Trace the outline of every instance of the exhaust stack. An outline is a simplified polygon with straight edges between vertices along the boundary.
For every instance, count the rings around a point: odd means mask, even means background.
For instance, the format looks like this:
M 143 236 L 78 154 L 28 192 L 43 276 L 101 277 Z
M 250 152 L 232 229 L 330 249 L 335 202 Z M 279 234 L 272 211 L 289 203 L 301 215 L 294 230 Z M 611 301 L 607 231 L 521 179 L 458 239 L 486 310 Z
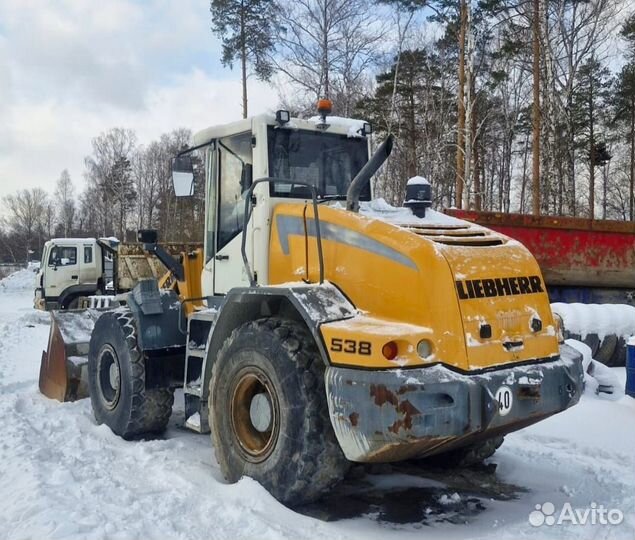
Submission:
M 378 148 L 370 159 L 359 172 L 352 181 L 347 191 L 346 207 L 348 211 L 359 212 L 359 198 L 364 185 L 377 171 L 386 160 L 392 151 L 393 141 L 393 136 L 391 133 Z

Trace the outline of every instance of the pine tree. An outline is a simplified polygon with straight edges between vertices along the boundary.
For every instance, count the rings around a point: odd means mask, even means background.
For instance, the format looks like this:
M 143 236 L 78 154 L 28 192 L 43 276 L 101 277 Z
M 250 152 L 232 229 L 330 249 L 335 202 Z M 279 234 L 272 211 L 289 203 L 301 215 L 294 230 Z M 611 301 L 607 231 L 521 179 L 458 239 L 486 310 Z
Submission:
M 272 65 L 268 57 L 274 48 L 273 33 L 273 22 L 276 17 L 276 5 L 273 0 L 211 0 L 210 9 L 212 17 L 212 30 L 222 41 L 222 55 L 221 60 L 224 66 L 233 67 L 234 62 L 240 62 L 242 86 L 242 106 L 243 118 L 247 118 L 248 112 L 247 84 L 248 72 L 248 64 L 250 64 L 256 76 L 262 80 L 269 80 L 272 73 Z
M 606 148 L 606 143 L 597 131 L 607 122 L 612 83 L 609 70 L 600 63 L 593 54 L 579 69 L 573 99 L 573 114 L 577 134 L 577 141 L 580 147 L 585 148 L 584 152 L 589 164 L 589 217 L 593 220 L 595 211 L 595 168 L 606 164 L 611 157 Z M 606 185 L 603 204 L 606 205 Z
M 630 147 L 629 180 L 628 209 L 629 211 L 629 218 L 632 222 L 635 218 L 634 214 L 635 210 L 635 195 L 634 191 L 635 185 L 635 61 L 632 61 L 624 66 L 617 78 L 616 86 L 614 122 L 618 125 L 623 124 L 627 125 L 628 134 L 627 139 Z
M 627 52 L 628 63 L 622 69 L 618 76 L 615 109 L 615 120 L 617 124 L 628 122 L 628 139 L 630 146 L 630 165 L 629 169 L 630 185 L 628 200 L 629 217 L 631 221 L 635 220 L 635 13 L 627 18 L 622 27 L 620 33 L 621 37 L 626 41 L 628 47 Z
M 391 131 L 397 138 L 395 157 L 386 165 L 390 172 L 390 181 L 384 184 L 381 191 L 393 202 L 400 203 L 405 192 L 405 183 L 409 177 L 420 174 L 432 181 L 435 186 L 435 197 L 451 205 L 454 186 L 450 157 L 455 149 L 447 135 L 456 121 L 454 97 L 448 89 L 448 78 L 452 78 L 452 73 L 447 74 L 446 64 L 437 53 L 421 49 L 402 51 L 399 60 L 398 76 L 395 81 L 396 57 L 391 68 L 377 76 L 377 85 L 374 96 L 361 100 L 357 105 L 354 116 L 372 121 L 375 131 L 381 136 Z

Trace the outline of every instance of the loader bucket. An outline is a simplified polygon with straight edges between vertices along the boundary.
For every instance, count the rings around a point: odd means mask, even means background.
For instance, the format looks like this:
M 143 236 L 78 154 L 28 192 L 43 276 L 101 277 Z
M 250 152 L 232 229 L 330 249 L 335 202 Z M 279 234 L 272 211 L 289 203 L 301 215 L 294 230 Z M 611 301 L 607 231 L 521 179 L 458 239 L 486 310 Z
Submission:
M 102 312 L 90 309 L 84 310 L 52 311 L 48 349 L 42 353 L 39 381 L 39 386 L 41 393 L 50 398 L 62 401 L 73 401 L 84 398 L 89 396 L 87 373 L 87 359 L 90 337 L 96 321 Z

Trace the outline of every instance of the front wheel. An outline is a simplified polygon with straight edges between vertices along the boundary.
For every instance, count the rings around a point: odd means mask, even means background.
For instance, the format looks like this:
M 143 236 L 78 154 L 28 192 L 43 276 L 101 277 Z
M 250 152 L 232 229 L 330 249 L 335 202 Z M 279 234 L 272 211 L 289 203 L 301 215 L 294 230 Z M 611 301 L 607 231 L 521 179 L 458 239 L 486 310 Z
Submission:
M 149 389 L 145 388 L 145 358 L 138 345 L 135 321 L 130 312 L 111 311 L 105 313 L 97 320 L 91 336 L 88 359 L 88 378 L 91 402 L 96 420 L 100 424 L 106 424 L 116 434 L 126 439 L 132 438 L 147 434 L 158 434 L 165 430 L 172 410 L 173 400 L 173 391 L 167 388 Z
M 243 476 L 249 476 L 261 483 L 275 498 L 286 504 L 300 505 L 316 500 L 344 477 L 349 465 L 337 443 L 329 418 L 324 385 L 323 363 L 312 337 L 302 324 L 279 318 L 266 318 L 245 324 L 233 332 L 222 348 L 214 365 L 210 385 L 212 403 L 209 414 L 216 457 L 228 482 L 236 482 Z

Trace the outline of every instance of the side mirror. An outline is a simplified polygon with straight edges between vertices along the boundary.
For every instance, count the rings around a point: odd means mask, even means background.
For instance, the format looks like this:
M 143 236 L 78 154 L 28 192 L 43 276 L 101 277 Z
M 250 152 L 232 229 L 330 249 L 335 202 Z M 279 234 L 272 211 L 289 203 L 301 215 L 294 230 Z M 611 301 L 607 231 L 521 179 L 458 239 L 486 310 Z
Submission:
M 174 189 L 176 197 L 189 196 L 193 195 L 194 179 L 193 165 L 191 157 L 186 156 L 172 158 L 172 176 Z

